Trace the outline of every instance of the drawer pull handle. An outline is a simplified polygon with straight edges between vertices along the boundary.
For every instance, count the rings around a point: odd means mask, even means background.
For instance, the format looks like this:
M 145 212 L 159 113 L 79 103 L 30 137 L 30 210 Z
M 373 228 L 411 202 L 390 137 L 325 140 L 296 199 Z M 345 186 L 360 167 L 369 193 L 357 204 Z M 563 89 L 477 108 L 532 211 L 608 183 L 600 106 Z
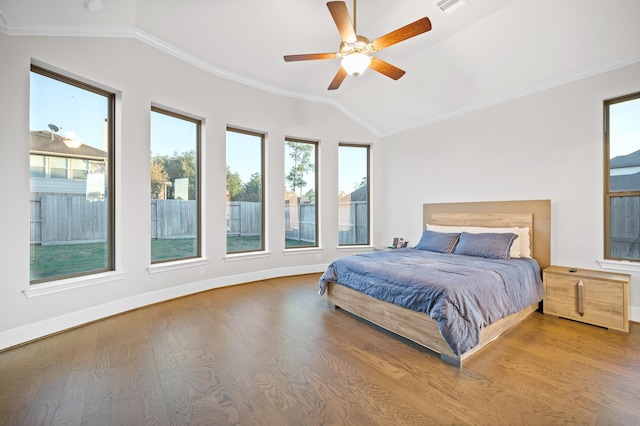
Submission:
M 578 311 L 581 316 L 585 315 L 584 314 L 584 285 L 581 279 L 577 284 L 578 302 Z

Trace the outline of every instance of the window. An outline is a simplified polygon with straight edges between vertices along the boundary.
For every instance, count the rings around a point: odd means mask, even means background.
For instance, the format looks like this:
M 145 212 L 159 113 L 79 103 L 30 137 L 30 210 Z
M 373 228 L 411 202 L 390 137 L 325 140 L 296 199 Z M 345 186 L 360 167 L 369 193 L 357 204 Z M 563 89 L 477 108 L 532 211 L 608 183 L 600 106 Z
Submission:
M 265 250 L 264 239 L 264 135 L 257 133 L 241 130 L 228 128 L 226 135 L 226 175 L 227 183 L 226 190 L 227 254 L 260 251 Z
M 67 172 L 67 165 L 68 159 L 61 157 L 50 157 L 50 174 L 51 178 L 68 179 Z
M 338 174 L 339 196 L 338 202 L 339 212 L 338 218 L 339 236 L 339 245 L 364 245 L 369 244 L 369 220 L 370 216 L 369 203 L 369 146 L 363 145 L 357 145 L 339 144 Z
M 605 243 L 605 259 L 640 261 L 640 92 L 631 95 L 604 101 L 605 127 Z
M 157 263 L 201 256 L 200 231 L 200 164 L 199 155 L 201 124 L 199 120 L 152 106 L 151 113 L 151 159 L 150 163 L 151 183 L 151 263 Z
M 72 159 L 72 179 L 85 180 L 88 173 L 88 169 L 89 161 L 87 160 L 76 159 Z
M 45 157 L 41 155 L 35 155 L 31 154 L 30 157 L 30 177 L 43 178 L 45 177 L 46 168 Z
M 114 270 L 114 181 L 113 141 L 115 97 L 113 93 L 50 71 L 32 64 L 30 76 L 30 226 L 30 280 L 31 284 Z
M 284 161 L 285 185 L 284 201 L 285 215 L 285 248 L 318 247 L 317 238 L 317 196 L 316 192 L 317 186 L 317 143 L 306 141 L 290 139 L 285 139 L 285 157 Z

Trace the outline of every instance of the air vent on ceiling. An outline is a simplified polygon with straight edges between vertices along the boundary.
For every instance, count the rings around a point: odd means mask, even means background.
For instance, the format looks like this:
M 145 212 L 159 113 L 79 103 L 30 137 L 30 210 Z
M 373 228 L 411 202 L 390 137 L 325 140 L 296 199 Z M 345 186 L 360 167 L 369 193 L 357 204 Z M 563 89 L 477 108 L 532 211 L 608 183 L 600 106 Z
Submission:
M 469 4 L 469 0 L 441 0 L 436 3 L 437 7 L 441 9 L 444 13 L 450 14 L 462 7 Z

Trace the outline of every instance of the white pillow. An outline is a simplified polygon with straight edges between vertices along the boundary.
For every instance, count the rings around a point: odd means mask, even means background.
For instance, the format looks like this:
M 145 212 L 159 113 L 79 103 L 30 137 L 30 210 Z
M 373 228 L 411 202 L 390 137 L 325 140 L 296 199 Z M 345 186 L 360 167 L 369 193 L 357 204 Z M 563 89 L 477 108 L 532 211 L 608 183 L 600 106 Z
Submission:
M 486 233 L 513 233 L 519 236 L 512 245 L 510 251 L 510 258 L 518 258 L 522 257 L 522 241 L 520 241 L 523 237 L 524 232 L 521 232 L 520 228 L 516 227 L 501 228 L 483 227 L 457 226 L 450 226 L 426 224 L 426 229 L 436 232 L 466 232 L 475 234 Z M 528 256 L 524 256 L 530 258 L 528 226 L 526 229 L 526 244 Z M 526 228 L 522 228 L 523 231 Z
M 519 236 L 518 241 L 520 241 L 520 257 L 526 257 L 530 258 L 531 256 L 530 227 L 523 227 L 519 229 Z

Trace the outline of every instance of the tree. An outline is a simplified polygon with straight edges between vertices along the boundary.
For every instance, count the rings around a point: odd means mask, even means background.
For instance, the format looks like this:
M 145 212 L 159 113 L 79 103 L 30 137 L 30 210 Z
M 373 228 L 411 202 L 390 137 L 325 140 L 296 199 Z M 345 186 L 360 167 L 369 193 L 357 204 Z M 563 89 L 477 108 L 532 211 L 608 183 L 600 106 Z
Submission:
M 311 189 L 305 193 L 303 197 L 303 199 L 304 201 L 313 202 L 315 201 L 315 190 L 313 189 Z
M 162 164 L 152 159 L 151 164 L 151 199 L 162 199 L 166 198 L 165 194 L 165 190 L 170 184 L 169 177 L 162 165 Z
M 174 183 L 176 179 L 188 178 L 188 199 L 192 200 L 196 199 L 196 161 L 195 150 L 180 153 L 174 152 L 173 156 L 159 155 L 153 157 L 153 161 L 159 163 L 168 176 L 167 180 Z M 175 186 L 167 187 L 167 199 L 175 199 Z
M 302 197 L 302 190 L 306 187 L 307 183 L 304 179 L 305 174 L 313 170 L 314 170 L 314 165 L 311 161 L 311 156 L 315 145 L 309 143 L 291 142 L 286 142 L 286 146 L 290 149 L 289 155 L 293 160 L 293 165 L 289 173 L 285 178 L 294 193 L 298 188 L 300 200 Z
M 229 193 L 230 200 L 236 200 L 239 194 L 241 194 L 243 190 L 242 180 L 239 174 L 231 172 L 230 168 L 227 166 L 226 172 L 227 178 L 226 177 L 227 185 L 227 190 Z
M 258 202 L 262 202 L 262 180 L 260 171 L 252 174 L 249 181 L 243 185 L 243 189 L 242 194 L 239 198 L 243 201 Z

